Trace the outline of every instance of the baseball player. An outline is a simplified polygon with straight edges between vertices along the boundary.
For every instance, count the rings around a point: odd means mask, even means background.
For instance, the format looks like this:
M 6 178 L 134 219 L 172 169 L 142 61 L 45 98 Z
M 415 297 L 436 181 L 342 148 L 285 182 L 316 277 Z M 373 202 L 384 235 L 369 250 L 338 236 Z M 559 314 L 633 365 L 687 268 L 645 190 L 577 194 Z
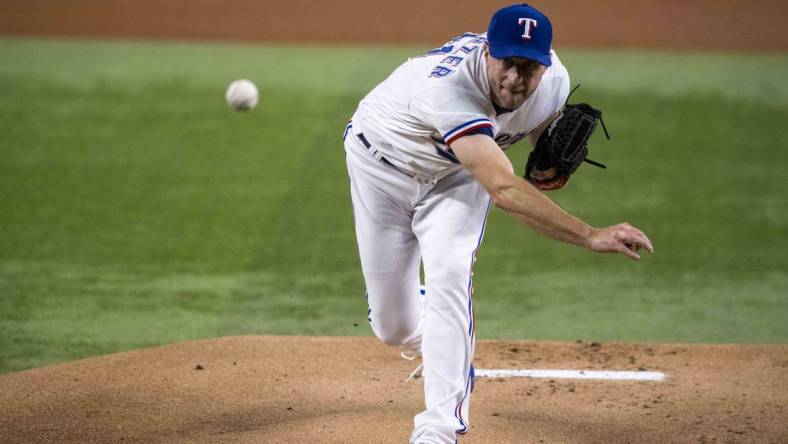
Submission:
M 465 33 L 429 53 L 407 60 L 362 100 L 343 134 L 357 237 L 369 308 L 369 320 L 375 335 L 384 342 L 422 356 L 426 410 L 415 416 L 411 443 L 453 443 L 469 430 L 468 410 L 473 381 L 475 326 L 473 303 L 472 267 L 484 234 L 487 215 L 491 204 L 501 208 L 526 225 L 547 236 L 599 252 L 616 252 L 639 260 L 638 249 L 653 250 L 650 240 L 639 230 L 627 224 L 595 229 L 561 209 L 541 191 L 561 187 L 587 154 L 585 144 L 599 116 L 591 106 L 568 117 L 566 103 L 570 87 L 568 74 L 555 52 L 551 50 L 552 30 L 548 17 L 524 3 L 503 8 L 493 15 L 486 34 Z M 503 150 L 527 137 L 535 148 L 529 158 L 527 181 L 517 176 Z M 422 296 L 420 274 L 422 266 L 427 296 Z

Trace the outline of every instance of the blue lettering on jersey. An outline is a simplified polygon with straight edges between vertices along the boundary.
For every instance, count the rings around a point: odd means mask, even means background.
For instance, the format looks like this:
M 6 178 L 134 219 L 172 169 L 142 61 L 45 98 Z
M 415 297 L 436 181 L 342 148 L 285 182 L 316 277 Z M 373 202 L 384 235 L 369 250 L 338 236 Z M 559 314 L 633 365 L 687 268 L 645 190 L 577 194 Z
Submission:
M 443 77 L 453 72 L 454 71 L 450 68 L 443 66 L 438 65 L 434 68 L 430 74 L 429 78 L 438 78 Z
M 476 45 L 472 46 L 465 45 L 461 47 L 454 51 L 455 54 L 459 53 L 470 54 L 479 48 L 480 47 Z
M 443 47 L 434 49 L 428 52 L 427 55 L 446 54 L 447 54 L 451 53 L 454 49 L 454 45 L 448 44 L 444 46 Z
M 477 50 L 481 45 L 487 42 L 487 38 L 474 33 L 464 33 L 446 43 L 443 47 L 434 49 L 430 51 L 423 57 L 443 54 L 447 55 L 431 72 L 429 78 L 437 78 L 444 77 L 455 71 L 449 67 L 457 67 L 465 59 L 459 55 L 449 55 L 450 54 L 470 54 Z M 456 43 L 466 38 L 473 38 L 471 40 L 459 48 L 455 49 Z
M 439 63 L 454 66 L 458 66 L 458 65 L 463 59 L 462 57 L 454 56 L 448 56 Z
M 448 42 L 449 44 L 454 43 L 465 38 L 472 37 L 474 37 L 479 38 L 479 34 L 467 32 L 455 37 Z
M 503 149 L 507 149 L 521 140 L 529 134 L 522 132 L 517 132 L 516 134 L 500 133 L 496 135 L 494 139 L 496 143 L 499 147 Z
M 487 42 L 487 38 L 475 33 L 463 33 L 463 34 L 453 38 L 441 47 L 430 50 L 425 55 L 416 57 L 423 57 L 431 55 L 442 54 L 450 54 L 454 49 L 455 43 L 459 41 L 471 37 L 475 38 L 468 43 L 474 45 L 479 45 Z

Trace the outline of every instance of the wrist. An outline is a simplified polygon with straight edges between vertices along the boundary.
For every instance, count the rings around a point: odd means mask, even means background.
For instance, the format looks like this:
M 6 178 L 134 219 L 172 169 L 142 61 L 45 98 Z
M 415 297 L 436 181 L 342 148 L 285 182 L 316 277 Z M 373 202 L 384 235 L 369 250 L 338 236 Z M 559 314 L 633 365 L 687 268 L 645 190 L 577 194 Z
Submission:
M 596 234 L 599 230 L 590 226 L 587 226 L 586 229 L 582 235 L 582 246 L 590 250 L 593 250 L 592 246 L 593 244 L 592 240 Z

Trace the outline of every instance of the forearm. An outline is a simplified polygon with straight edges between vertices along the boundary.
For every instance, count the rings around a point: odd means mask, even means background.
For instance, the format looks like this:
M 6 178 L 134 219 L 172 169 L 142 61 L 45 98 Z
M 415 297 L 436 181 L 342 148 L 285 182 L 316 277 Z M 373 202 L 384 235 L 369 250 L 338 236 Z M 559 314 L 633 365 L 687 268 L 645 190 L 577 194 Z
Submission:
M 483 135 L 471 135 L 459 139 L 451 146 L 462 163 L 487 190 L 496 206 L 507 211 L 523 223 L 552 238 L 581 246 L 588 246 L 588 238 L 595 232 L 591 227 L 563 210 L 547 196 L 524 180 L 514 174 L 512 165 L 491 138 Z
M 515 175 L 510 162 L 490 137 L 483 135 L 469 135 L 457 140 L 451 145 L 460 161 L 487 190 L 496 206 L 505 210 L 522 223 L 549 237 L 604 253 L 621 253 L 635 260 L 641 259 L 637 251 L 642 248 L 653 253 L 653 245 L 646 235 L 638 229 L 626 223 L 619 224 L 599 229 L 595 229 L 563 210 L 548 197 L 524 180 Z
M 584 247 L 588 247 L 588 240 L 593 232 L 593 228 L 565 211 L 541 192 L 524 182 L 516 184 L 511 188 L 506 188 L 493 197 L 495 204 L 506 211 L 519 221 L 540 233 L 551 238 Z

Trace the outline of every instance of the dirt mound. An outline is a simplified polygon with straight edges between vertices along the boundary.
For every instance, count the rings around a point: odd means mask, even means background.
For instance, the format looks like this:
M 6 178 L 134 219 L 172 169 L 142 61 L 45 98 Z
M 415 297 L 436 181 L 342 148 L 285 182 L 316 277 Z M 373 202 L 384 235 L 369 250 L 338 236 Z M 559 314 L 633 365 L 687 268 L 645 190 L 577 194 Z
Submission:
M 406 442 L 412 425 L 412 416 L 422 409 L 422 381 L 403 382 L 415 365 L 399 358 L 397 351 L 371 338 L 281 337 L 232 337 L 191 342 L 99 357 L 0 376 L 0 434 L 3 442 L 350 442 Z M 471 431 L 463 442 L 476 443 L 529 442 L 783 442 L 788 436 L 788 345 L 760 346 L 479 341 L 475 363 L 477 368 L 507 368 L 660 371 L 668 376 L 663 382 L 550 379 L 500 379 L 478 378 L 471 408 Z

